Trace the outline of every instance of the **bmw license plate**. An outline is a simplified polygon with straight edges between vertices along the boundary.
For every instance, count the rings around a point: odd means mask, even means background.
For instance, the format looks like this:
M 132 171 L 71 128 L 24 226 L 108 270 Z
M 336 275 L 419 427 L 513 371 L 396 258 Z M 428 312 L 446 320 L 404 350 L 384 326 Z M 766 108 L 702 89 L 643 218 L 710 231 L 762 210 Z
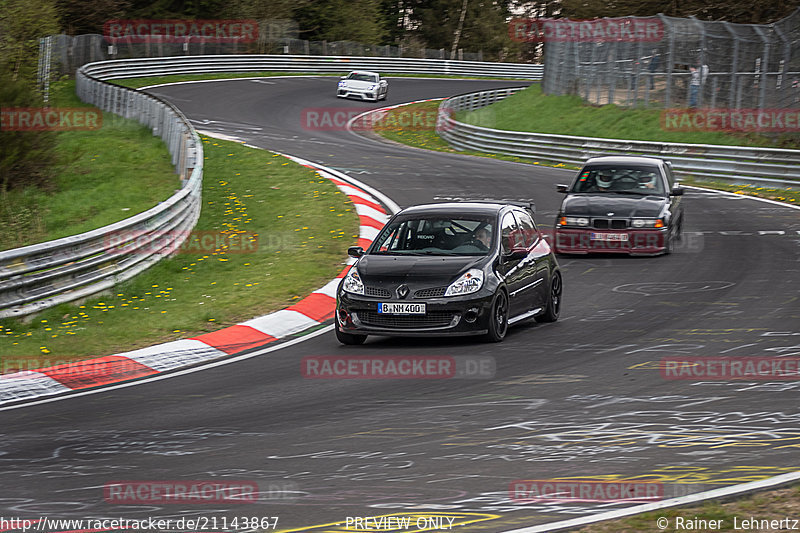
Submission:
M 628 234 L 624 233 L 591 233 L 591 240 L 606 241 L 628 241 Z
M 378 313 L 383 314 L 392 314 L 415 315 L 424 315 L 426 312 L 426 303 L 378 303 Z

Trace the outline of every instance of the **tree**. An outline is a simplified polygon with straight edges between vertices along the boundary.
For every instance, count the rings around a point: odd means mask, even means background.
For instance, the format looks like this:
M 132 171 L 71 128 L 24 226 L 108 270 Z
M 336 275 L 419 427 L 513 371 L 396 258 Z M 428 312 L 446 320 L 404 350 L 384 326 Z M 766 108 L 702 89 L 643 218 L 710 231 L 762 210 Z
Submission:
M 302 5 L 294 12 L 303 33 L 302 38 L 312 40 L 322 40 L 335 41 L 346 40 L 374 44 L 381 44 L 385 42 L 387 35 L 385 19 L 382 17 L 380 0 L 324 0 Z

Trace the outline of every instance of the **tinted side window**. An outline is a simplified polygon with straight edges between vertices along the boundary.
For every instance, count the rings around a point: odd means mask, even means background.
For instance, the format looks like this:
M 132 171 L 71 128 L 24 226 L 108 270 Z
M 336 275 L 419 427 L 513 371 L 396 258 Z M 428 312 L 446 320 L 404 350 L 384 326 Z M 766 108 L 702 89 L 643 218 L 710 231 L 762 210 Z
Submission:
M 501 244 L 503 252 L 509 252 L 516 247 L 523 246 L 522 241 L 517 223 L 512 213 L 506 213 L 502 219 L 501 228 Z
M 523 240 L 525 248 L 529 248 L 535 245 L 538 237 L 532 217 L 524 211 L 513 211 L 519 227 L 519 232 Z
M 668 163 L 666 164 L 665 165 L 666 175 L 670 190 L 674 187 L 674 184 L 675 180 L 674 175 L 672 171 L 672 165 Z

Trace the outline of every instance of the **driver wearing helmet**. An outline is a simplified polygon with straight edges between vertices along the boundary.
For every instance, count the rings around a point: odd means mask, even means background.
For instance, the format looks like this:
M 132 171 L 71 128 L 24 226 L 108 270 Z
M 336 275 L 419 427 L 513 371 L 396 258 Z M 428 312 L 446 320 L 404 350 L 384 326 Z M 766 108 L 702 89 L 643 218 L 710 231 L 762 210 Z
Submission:
M 613 170 L 602 170 L 597 173 L 596 179 L 595 177 L 596 189 L 597 191 L 604 192 L 609 190 L 613 182 L 614 172 Z
M 651 172 L 647 172 L 638 177 L 638 188 L 651 189 L 656 189 L 656 174 Z

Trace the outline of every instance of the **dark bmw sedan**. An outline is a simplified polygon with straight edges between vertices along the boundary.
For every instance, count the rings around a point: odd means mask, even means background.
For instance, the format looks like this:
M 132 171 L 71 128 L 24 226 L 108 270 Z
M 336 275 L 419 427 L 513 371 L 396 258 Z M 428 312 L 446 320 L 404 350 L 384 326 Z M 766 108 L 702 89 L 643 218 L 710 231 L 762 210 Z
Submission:
M 658 158 L 615 156 L 589 159 L 580 171 L 571 185 L 558 185 L 557 190 L 568 195 L 563 201 L 555 222 L 554 248 L 557 253 L 583 254 L 592 253 L 619 253 L 635 255 L 656 255 L 670 252 L 675 241 L 681 238 L 683 221 L 682 188 L 676 186 L 670 163 Z
M 392 217 L 366 251 L 358 247 L 349 248 L 349 255 L 358 258 L 338 287 L 335 321 L 336 336 L 343 344 L 362 344 L 368 335 L 396 336 L 401 335 L 484 335 L 487 340 L 498 342 L 504 338 L 509 325 L 530 317 L 545 322 L 557 321 L 561 305 L 562 279 L 555 256 L 535 224 L 532 210 L 521 206 L 497 203 L 443 203 L 406 208 Z

